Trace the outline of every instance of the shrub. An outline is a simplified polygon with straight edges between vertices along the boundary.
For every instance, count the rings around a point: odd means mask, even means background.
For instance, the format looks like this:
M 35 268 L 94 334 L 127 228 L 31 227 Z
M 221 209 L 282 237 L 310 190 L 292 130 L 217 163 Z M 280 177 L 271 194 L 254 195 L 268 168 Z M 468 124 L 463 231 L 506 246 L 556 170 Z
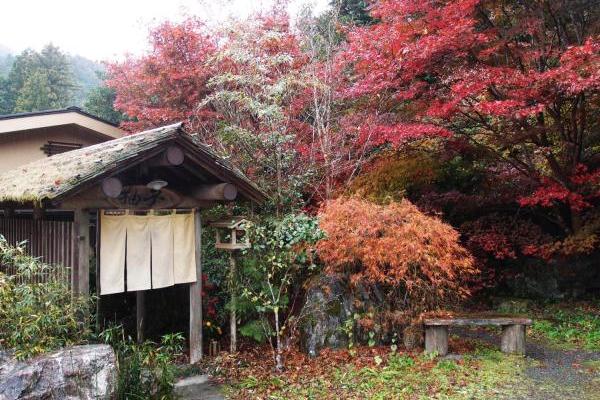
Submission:
M 402 198 L 408 194 L 412 194 L 433 183 L 437 180 L 440 173 L 440 163 L 423 152 L 386 152 L 377 157 L 371 165 L 364 169 L 362 173 L 355 178 L 348 189 L 348 193 L 354 193 L 376 203 L 384 203 L 391 199 L 397 200 Z
M 425 215 L 407 200 L 383 206 L 355 198 L 342 198 L 328 202 L 320 213 L 320 226 L 328 236 L 317 244 L 319 257 L 326 263 L 326 271 L 333 273 L 346 273 L 352 283 L 376 284 L 388 290 L 388 298 L 397 299 L 414 315 L 420 312 L 433 310 L 468 295 L 467 281 L 477 273 L 472 257 L 467 250 L 460 245 L 458 232 L 437 218 Z
M 303 214 L 289 214 L 281 219 L 269 218 L 249 227 L 249 237 L 253 247 L 244 251 L 243 269 L 241 274 L 242 296 L 253 304 L 261 320 L 243 327 L 242 333 L 261 339 L 257 328 L 262 326 L 265 338 L 271 336 L 276 340 L 273 350 L 276 367 L 280 372 L 283 368 L 282 345 L 282 336 L 286 322 L 283 317 L 290 303 L 290 291 L 299 285 L 301 277 L 316 271 L 316 266 L 313 261 L 314 244 L 323 236 L 316 219 Z
M 23 359 L 60 348 L 85 342 L 90 336 L 89 325 L 86 320 L 90 310 L 91 300 L 85 297 L 73 297 L 67 284 L 52 278 L 52 274 L 46 274 L 52 267 L 43 263 L 39 259 L 26 255 L 24 244 L 12 246 L 0 235 L 0 264 L 17 272 L 9 275 L 0 273 L 0 346 L 13 350 L 17 359 Z M 37 275 L 46 275 L 46 282 L 35 282 L 40 279 L 32 279 Z
M 100 335 L 102 340 L 113 347 L 116 353 L 118 366 L 117 398 L 122 400 L 135 399 L 173 399 L 173 387 L 176 376 L 175 358 L 182 353 L 184 337 L 179 333 L 164 335 L 161 339 L 161 345 L 148 341 L 138 344 L 129 336 L 125 336 L 122 326 L 116 326 L 103 331 Z

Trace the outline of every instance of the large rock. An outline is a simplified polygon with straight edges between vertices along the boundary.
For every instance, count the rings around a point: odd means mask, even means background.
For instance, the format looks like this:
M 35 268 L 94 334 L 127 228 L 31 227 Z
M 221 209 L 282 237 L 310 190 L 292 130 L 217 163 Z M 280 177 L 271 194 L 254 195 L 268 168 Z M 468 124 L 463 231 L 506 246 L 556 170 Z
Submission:
M 350 327 L 345 323 L 353 318 L 353 297 L 344 281 L 335 276 L 320 276 L 311 282 L 307 290 L 304 308 L 302 313 L 305 319 L 301 327 L 301 348 L 312 357 L 317 356 L 320 350 L 326 347 L 337 348 L 347 347 L 349 339 L 347 329 L 354 331 L 353 322 Z
M 29 400 L 63 399 L 72 400 L 78 399 L 85 400 L 101 400 L 114 398 L 117 376 L 117 368 L 115 355 L 113 349 L 107 345 L 87 345 L 68 348 L 41 356 L 25 361 L 17 361 L 0 356 L 0 400 L 14 400 L 18 399 Z
M 303 351 L 313 357 L 318 355 L 320 350 L 324 348 L 346 348 L 351 340 L 356 344 L 389 344 L 399 341 L 407 321 L 405 310 L 392 308 L 386 301 L 384 293 L 378 285 L 368 285 L 363 284 L 351 285 L 344 277 L 337 275 L 321 275 L 309 282 L 302 314 L 303 320 L 301 327 L 300 345 Z

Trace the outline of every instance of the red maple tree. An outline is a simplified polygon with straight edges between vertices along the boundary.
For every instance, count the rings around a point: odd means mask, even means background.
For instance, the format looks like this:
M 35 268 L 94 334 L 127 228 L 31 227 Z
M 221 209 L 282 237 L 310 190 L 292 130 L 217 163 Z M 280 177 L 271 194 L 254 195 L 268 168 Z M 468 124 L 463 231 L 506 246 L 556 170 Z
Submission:
M 434 217 L 427 216 L 406 200 L 380 205 L 356 198 L 339 198 L 326 203 L 320 214 L 320 225 L 327 237 L 317 243 L 318 253 L 327 266 L 327 272 L 347 273 L 352 283 L 377 284 L 395 294 L 392 299 L 404 299 L 405 305 L 416 313 L 436 309 L 454 300 L 461 299 L 469 294 L 467 282 L 477 275 L 472 256 L 460 243 L 460 234 L 449 225 Z
M 531 191 L 514 190 L 512 199 L 523 207 L 549 208 L 542 213 L 548 221 L 561 229 L 566 236 L 583 230 L 585 214 L 599 194 L 598 155 L 594 139 L 599 134 L 600 50 L 598 9 L 594 1 L 511 1 L 459 0 L 451 1 L 381 0 L 373 3 L 372 14 L 379 23 L 351 30 L 345 58 L 352 71 L 345 96 L 360 100 L 373 120 L 363 126 L 382 143 L 400 145 L 416 138 L 458 136 L 467 140 L 469 147 L 486 156 L 493 168 L 513 171 L 530 182 Z
M 203 23 L 195 19 L 189 19 L 180 23 L 166 22 L 151 30 L 150 35 L 151 52 L 141 57 L 129 56 L 122 62 L 107 65 L 108 78 L 107 85 L 116 91 L 115 107 L 126 114 L 131 119 L 123 123 L 124 128 L 134 131 L 159 126 L 178 121 L 186 121 L 192 130 L 200 124 L 215 120 L 215 113 L 207 109 L 198 110 L 198 104 L 209 92 L 207 85 L 209 79 L 215 72 L 207 62 L 217 52 L 217 39 Z

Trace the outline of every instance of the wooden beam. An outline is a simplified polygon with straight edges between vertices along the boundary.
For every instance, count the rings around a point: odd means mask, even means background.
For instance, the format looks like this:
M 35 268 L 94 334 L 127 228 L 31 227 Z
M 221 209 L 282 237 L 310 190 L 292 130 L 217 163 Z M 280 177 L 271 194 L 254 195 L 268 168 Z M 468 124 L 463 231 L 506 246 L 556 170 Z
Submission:
M 74 239 L 76 246 L 74 246 L 77 250 L 76 255 L 77 280 L 76 293 L 82 295 L 89 295 L 89 268 L 90 246 L 90 236 L 89 238 L 90 223 L 89 212 L 82 209 L 76 209 L 74 212 L 74 219 L 75 235 Z
M 80 193 L 72 197 L 54 205 L 62 209 L 75 209 L 79 208 L 96 209 L 112 209 L 116 207 L 105 198 L 99 185 L 85 192 Z M 176 194 L 181 197 L 181 201 L 177 206 L 177 208 L 184 208 L 188 209 L 193 208 L 208 208 L 214 205 L 214 201 L 196 199 L 188 195 L 187 196 L 176 191 Z
M 166 167 L 173 166 L 177 166 L 182 165 L 185 159 L 185 155 L 183 151 L 180 147 L 176 146 L 169 146 L 158 158 L 147 161 L 147 165 L 151 167 L 166 166 Z
M 197 187 L 192 193 L 192 197 L 193 197 L 199 200 L 220 200 L 231 201 L 236 199 L 237 195 L 237 187 L 229 183 L 219 183 L 221 184 L 203 185 Z
M 141 344 L 145 339 L 144 333 L 145 329 L 145 295 L 144 291 L 140 290 L 136 292 L 136 320 L 137 342 Z
M 189 290 L 190 296 L 189 340 L 190 356 L 190 364 L 196 363 L 202 359 L 203 355 L 202 320 L 202 290 L 201 235 L 201 219 L 199 210 L 195 210 L 194 221 L 195 225 L 194 229 L 195 233 L 195 249 L 196 271 L 196 282 L 192 283 Z

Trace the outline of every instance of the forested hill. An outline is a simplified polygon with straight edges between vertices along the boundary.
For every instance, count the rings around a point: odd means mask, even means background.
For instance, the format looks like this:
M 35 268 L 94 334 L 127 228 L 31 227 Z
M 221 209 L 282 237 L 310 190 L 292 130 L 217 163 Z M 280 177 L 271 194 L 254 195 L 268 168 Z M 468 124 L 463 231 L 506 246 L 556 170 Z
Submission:
M 101 85 L 104 68 L 102 64 L 78 55 L 65 54 L 57 47 L 50 44 L 40 51 L 26 50 L 19 54 L 13 54 L 5 47 L 0 44 L 0 115 L 20 112 L 37 111 L 47 109 L 67 107 L 73 105 L 83 107 L 91 91 Z

